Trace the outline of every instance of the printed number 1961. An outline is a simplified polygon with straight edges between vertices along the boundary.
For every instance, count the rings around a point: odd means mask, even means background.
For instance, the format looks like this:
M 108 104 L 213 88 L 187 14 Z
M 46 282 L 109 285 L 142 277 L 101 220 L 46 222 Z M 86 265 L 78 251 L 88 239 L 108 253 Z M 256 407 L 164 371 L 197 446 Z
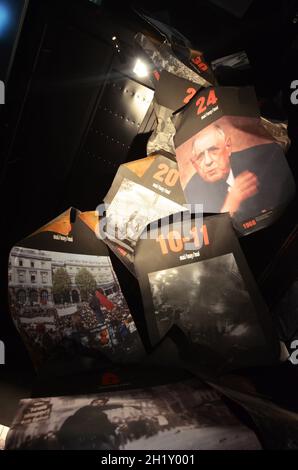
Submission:
M 160 248 L 163 255 L 169 254 L 169 251 L 176 253 L 181 252 L 184 248 L 185 243 L 188 243 L 193 240 L 194 248 L 198 249 L 202 247 L 201 238 L 198 229 L 195 225 L 190 231 L 189 236 L 183 238 L 179 231 L 170 231 L 165 237 L 162 233 L 157 239 L 157 241 L 160 245 Z M 204 223 L 200 230 L 204 239 L 202 241 L 205 246 L 209 245 L 209 239 L 207 227 Z

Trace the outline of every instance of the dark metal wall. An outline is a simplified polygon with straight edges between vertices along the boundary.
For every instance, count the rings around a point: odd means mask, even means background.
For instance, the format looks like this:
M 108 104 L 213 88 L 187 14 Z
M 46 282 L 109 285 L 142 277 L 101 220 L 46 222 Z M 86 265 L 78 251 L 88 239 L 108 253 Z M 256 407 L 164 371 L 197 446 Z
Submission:
M 5 228 L 2 233 L 2 247 L 1 278 L 7 280 L 7 259 L 9 251 L 15 243 L 69 207 L 74 206 L 81 210 L 93 210 L 102 200 L 109 188 L 119 165 L 127 160 L 145 156 L 145 139 L 138 136 L 143 121 L 146 114 L 148 120 L 151 114 L 149 107 L 154 93 L 146 80 L 139 81 L 133 72 L 136 55 L 133 48 L 133 36 L 138 31 L 137 23 L 127 22 L 87 1 L 38 2 L 34 0 L 30 3 L 10 79 L 7 85 L 7 102 L 1 123 L 2 138 L 1 181 L 1 198 L 5 203 L 2 214 L 5 221 Z M 8 348 L 13 349 L 18 341 L 8 313 L 7 302 L 1 304 L 0 324 L 1 338 L 10 337 Z M 117 34 L 121 55 L 115 50 L 112 39 L 113 34 Z M 7 282 L 1 284 L 1 298 L 6 299 Z M 8 350 L 7 357 L 13 360 L 14 355 Z
M 153 94 L 147 83 L 137 82 L 132 71 L 135 57 L 126 56 L 122 63 L 110 40 L 118 26 L 102 13 L 101 9 L 86 2 L 72 2 L 77 8 L 70 11 L 66 6 L 70 2 L 64 2 L 65 10 L 41 10 L 37 9 L 36 15 L 43 19 L 35 44 L 33 67 L 27 81 L 25 101 L 15 102 L 16 112 L 9 124 L 9 143 L 3 175 L 7 188 L 13 188 L 17 197 L 14 203 L 17 210 L 21 199 L 25 210 L 18 214 L 16 237 L 25 235 L 61 210 L 72 204 L 83 210 L 93 210 L 108 190 L 118 166 L 126 160 L 131 146 L 150 104 Z M 10 97 L 14 94 L 22 64 L 18 62 L 8 87 L 7 106 L 10 107 Z M 122 42 L 131 40 L 124 31 L 120 36 L 122 47 L 127 56 L 127 50 Z M 80 15 L 85 19 L 79 22 Z M 23 227 L 22 233 L 18 232 Z

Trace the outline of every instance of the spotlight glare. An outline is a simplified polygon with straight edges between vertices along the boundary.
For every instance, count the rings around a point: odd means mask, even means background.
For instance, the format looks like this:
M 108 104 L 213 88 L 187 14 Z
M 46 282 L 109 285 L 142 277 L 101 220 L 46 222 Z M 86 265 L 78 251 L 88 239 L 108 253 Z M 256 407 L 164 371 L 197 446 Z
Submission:
M 6 29 L 10 22 L 11 18 L 11 13 L 7 5 L 6 4 L 1 2 L 0 5 L 0 35 L 1 37 L 2 33 L 5 33 Z
M 139 59 L 137 59 L 135 66 L 133 70 L 134 73 L 139 77 L 144 77 L 148 76 L 148 69 L 145 63 Z

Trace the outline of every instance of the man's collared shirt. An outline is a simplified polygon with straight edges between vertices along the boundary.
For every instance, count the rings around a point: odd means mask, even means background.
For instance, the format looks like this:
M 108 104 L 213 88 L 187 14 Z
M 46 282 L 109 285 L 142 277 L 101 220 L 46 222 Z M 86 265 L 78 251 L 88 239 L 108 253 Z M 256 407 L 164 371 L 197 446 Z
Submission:
M 231 188 L 234 184 L 234 180 L 235 180 L 232 170 L 231 168 L 227 179 L 226 182 L 228 186 L 228 190 L 230 193 Z

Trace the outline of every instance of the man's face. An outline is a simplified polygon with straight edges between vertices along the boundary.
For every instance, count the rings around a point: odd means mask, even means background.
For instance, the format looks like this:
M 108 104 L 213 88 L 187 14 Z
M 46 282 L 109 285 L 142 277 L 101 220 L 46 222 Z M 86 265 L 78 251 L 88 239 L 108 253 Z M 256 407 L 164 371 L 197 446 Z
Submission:
M 94 399 L 93 401 L 92 399 L 91 406 L 97 407 L 100 407 L 104 405 L 105 405 L 108 400 L 106 399 Z
M 215 128 L 203 130 L 196 139 L 193 149 L 193 154 L 191 161 L 194 167 L 203 180 L 212 183 L 227 178 L 230 168 L 231 143 L 229 138 L 227 139 L 220 131 Z

